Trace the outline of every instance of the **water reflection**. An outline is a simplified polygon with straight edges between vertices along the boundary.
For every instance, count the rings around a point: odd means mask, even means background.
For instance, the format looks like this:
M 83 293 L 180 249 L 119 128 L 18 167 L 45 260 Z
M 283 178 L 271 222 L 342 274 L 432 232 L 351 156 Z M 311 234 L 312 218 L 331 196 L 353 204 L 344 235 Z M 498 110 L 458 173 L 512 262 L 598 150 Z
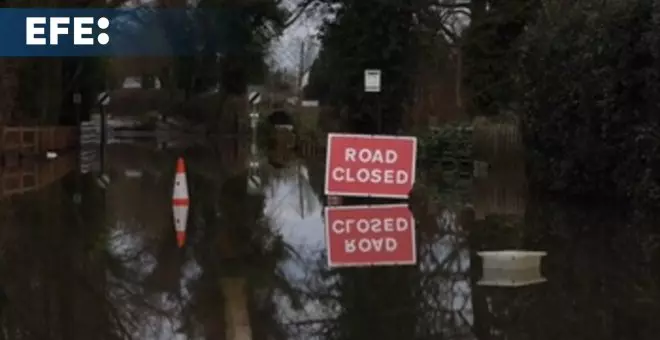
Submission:
M 418 267 L 329 270 L 326 266 L 322 206 L 323 159 L 314 151 L 301 158 L 294 147 L 279 149 L 277 166 L 261 164 L 262 185 L 259 192 L 247 192 L 248 171 L 243 141 L 216 138 L 199 143 L 184 143 L 161 149 L 151 142 L 107 144 L 105 169 L 111 179 L 105 191 L 96 184 L 99 167 L 80 173 L 77 155 L 64 154 L 54 160 L 41 160 L 19 168 L 2 170 L 3 192 L 0 208 L 3 226 L 0 230 L 0 316 L 5 339 L 253 339 L 428 339 L 445 338 L 468 339 L 654 339 L 660 330 L 651 317 L 660 310 L 658 279 L 658 235 L 654 228 L 656 219 L 603 202 L 570 201 L 564 198 L 527 195 L 521 163 L 500 161 L 509 155 L 474 156 L 489 167 L 486 175 L 450 188 L 468 191 L 450 195 L 436 192 L 433 176 L 421 176 L 428 182 L 412 196 L 411 207 L 418 225 Z M 486 287 L 477 284 L 483 277 L 478 250 L 528 249 L 548 252 L 540 267 L 547 283 L 516 288 Z M 176 158 L 186 157 L 191 201 L 187 246 L 177 249 L 171 213 L 171 194 Z M 461 197 L 461 204 L 446 204 L 445 197 Z M 18 179 L 24 182 L 18 187 L 5 184 Z M 80 205 L 72 198 L 79 193 Z

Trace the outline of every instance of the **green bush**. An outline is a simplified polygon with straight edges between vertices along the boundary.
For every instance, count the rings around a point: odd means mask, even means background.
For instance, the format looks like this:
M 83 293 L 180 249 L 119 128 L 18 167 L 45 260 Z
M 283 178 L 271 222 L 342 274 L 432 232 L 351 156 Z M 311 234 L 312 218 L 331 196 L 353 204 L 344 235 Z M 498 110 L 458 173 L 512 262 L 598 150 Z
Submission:
M 573 6 L 572 10 L 553 17 L 546 16 L 539 20 L 536 27 L 530 28 L 525 38 L 521 66 L 521 110 L 524 114 L 523 125 L 531 185 L 538 189 L 556 191 L 573 195 L 654 201 L 659 198 L 658 175 L 660 160 L 657 152 L 660 145 L 657 106 L 656 102 L 660 95 L 660 83 L 658 79 L 658 40 L 660 32 L 656 17 L 658 10 L 652 1 L 630 0 L 623 3 L 583 1 Z

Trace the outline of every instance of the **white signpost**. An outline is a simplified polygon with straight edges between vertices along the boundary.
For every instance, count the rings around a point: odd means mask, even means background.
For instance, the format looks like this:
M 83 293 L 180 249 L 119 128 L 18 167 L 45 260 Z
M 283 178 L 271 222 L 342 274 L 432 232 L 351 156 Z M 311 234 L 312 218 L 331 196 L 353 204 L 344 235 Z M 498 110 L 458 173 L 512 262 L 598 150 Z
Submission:
M 249 100 L 250 104 L 255 105 L 260 103 L 261 99 L 261 93 L 256 91 L 254 91 L 249 94 Z
M 249 105 L 251 106 L 253 111 L 249 115 L 252 131 L 251 154 L 249 165 L 249 174 L 247 179 L 248 193 L 255 195 L 262 191 L 261 190 L 262 183 L 259 174 L 259 166 L 257 140 L 257 133 L 260 114 L 259 115 L 258 106 L 262 100 L 262 94 L 264 90 L 263 86 L 251 85 L 253 86 L 248 86 L 248 90 L 247 92 Z
M 250 105 L 257 105 L 261 102 L 262 98 L 263 86 L 251 85 L 248 88 L 247 92 L 248 98 Z
M 105 106 L 109 105 L 110 101 L 110 97 L 108 93 L 107 92 L 103 92 L 98 95 L 98 100 L 101 105 Z
M 364 91 L 371 93 L 379 93 L 381 90 L 381 70 L 375 69 L 368 69 L 364 71 Z
M 261 191 L 261 179 L 257 174 L 253 174 L 249 176 L 248 177 L 248 193 L 254 195 L 258 195 Z
M 258 173 L 260 165 L 258 161 L 255 156 L 249 163 L 249 173 L 247 179 L 247 189 L 249 194 L 255 195 L 261 192 L 262 185 L 261 178 Z

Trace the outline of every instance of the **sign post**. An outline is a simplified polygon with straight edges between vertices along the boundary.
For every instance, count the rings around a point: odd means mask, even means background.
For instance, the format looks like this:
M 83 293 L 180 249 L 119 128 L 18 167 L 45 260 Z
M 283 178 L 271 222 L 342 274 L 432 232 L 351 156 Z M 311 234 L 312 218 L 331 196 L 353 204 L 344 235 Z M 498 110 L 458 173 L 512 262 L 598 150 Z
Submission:
M 106 144 L 108 143 L 107 122 L 107 112 L 106 108 L 110 102 L 110 97 L 108 92 L 103 92 L 98 95 L 98 99 L 99 109 L 101 137 L 100 144 L 100 172 L 105 175 L 106 151 Z
M 261 103 L 262 95 L 264 91 L 264 90 L 263 86 L 255 85 L 249 85 L 247 91 L 248 100 L 251 106 L 252 105 L 257 105 Z
M 251 105 L 256 105 L 260 103 L 261 101 L 261 93 L 257 91 L 254 91 L 249 93 L 249 101 Z
M 248 86 L 248 99 L 251 111 L 249 115 L 250 120 L 251 132 L 251 145 L 250 149 L 251 157 L 250 169 L 253 170 L 256 166 L 258 169 L 258 163 L 255 167 L 254 163 L 258 162 L 257 137 L 258 126 L 259 122 L 260 114 L 258 110 L 258 106 L 261 102 L 263 89 L 259 86 Z
M 417 263 L 416 253 L 415 224 L 413 215 L 405 204 L 397 205 L 357 206 L 325 207 L 326 239 L 329 267 L 407 265 L 413 265 Z
M 345 196 L 390 198 L 407 199 L 415 181 L 415 169 L 417 145 L 416 137 L 343 134 L 328 134 L 326 161 L 325 194 L 329 196 Z
M 366 69 L 364 72 L 364 93 L 381 93 L 381 69 Z M 382 132 L 383 126 L 383 122 L 382 111 L 380 105 L 380 100 L 377 100 L 377 113 L 376 111 L 378 127 L 378 132 Z

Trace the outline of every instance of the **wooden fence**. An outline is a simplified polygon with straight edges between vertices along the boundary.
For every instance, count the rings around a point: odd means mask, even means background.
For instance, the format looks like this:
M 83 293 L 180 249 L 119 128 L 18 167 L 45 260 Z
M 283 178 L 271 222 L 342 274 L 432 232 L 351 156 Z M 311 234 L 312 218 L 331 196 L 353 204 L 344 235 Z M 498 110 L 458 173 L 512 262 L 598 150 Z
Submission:
M 298 150 L 300 155 L 301 156 L 306 159 L 313 159 L 321 157 L 325 159 L 326 146 L 325 145 L 325 139 L 321 140 L 317 137 L 312 135 L 302 135 L 297 141 Z
M 76 156 L 74 152 L 69 154 L 55 159 L 51 161 L 25 163 L 20 166 L 12 168 L 0 168 L 0 200 L 16 195 L 38 190 L 60 179 L 70 172 L 74 170 L 76 163 Z
M 498 122 L 477 118 L 473 125 L 473 156 L 476 164 L 480 163 L 487 164 L 487 174 L 475 177 L 473 181 L 473 201 L 477 218 L 481 219 L 490 214 L 522 216 L 525 211 L 526 203 L 527 185 L 525 173 L 523 146 L 518 124 L 515 120 Z
M 0 153 L 9 153 L 28 154 L 43 153 L 47 151 L 67 149 L 77 143 L 77 129 L 72 127 L 47 126 L 31 127 L 13 127 L 5 126 L 0 128 Z

